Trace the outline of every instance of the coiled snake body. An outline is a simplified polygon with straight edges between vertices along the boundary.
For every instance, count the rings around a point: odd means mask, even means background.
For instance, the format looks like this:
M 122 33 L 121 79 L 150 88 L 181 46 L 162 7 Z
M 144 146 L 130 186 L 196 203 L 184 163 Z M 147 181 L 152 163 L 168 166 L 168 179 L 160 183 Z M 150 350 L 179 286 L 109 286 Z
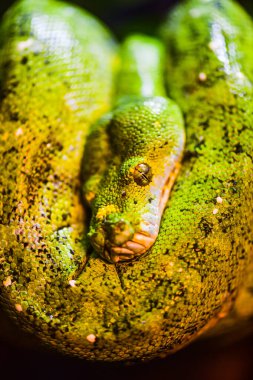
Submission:
M 138 58 L 130 64 L 121 64 L 118 80 L 118 102 L 110 113 L 114 96 L 114 77 L 118 64 L 116 45 L 109 33 L 90 15 L 76 8 L 51 0 L 21 0 L 7 13 L 2 24 L 0 61 L 1 89 L 1 215 L 1 254 L 0 258 L 1 300 L 8 313 L 28 331 L 34 333 L 47 344 L 65 353 L 93 360 L 127 360 L 144 359 L 175 351 L 219 319 L 235 298 L 245 276 L 252 246 L 252 140 L 252 95 L 253 61 L 249 47 L 253 42 L 253 23 L 233 1 L 191 0 L 178 7 L 171 15 L 161 32 L 167 47 L 166 69 L 170 96 L 179 104 L 185 116 L 186 132 L 186 146 L 181 169 L 162 217 L 159 233 L 147 246 L 148 252 L 143 255 L 139 245 L 129 244 L 130 238 L 137 239 L 133 226 L 140 226 L 140 210 L 155 201 L 157 193 L 150 194 L 150 184 L 164 169 L 166 141 L 161 129 L 157 137 L 157 130 L 173 117 L 169 125 L 178 126 L 173 136 L 172 156 L 179 162 L 183 145 L 182 118 L 178 107 L 171 101 L 163 97 L 161 82 L 152 66 L 135 71 Z M 97 252 L 92 250 L 86 238 L 87 230 L 81 190 L 94 211 L 89 234 Z M 159 57 L 161 47 L 140 36 L 137 43 L 156 46 Z M 137 72 L 140 81 L 137 89 L 130 84 Z M 89 128 L 93 124 L 92 128 L 84 154 L 84 145 Z M 115 133 L 108 151 L 108 137 L 115 129 Z M 138 215 L 137 219 L 129 222 L 126 215 Z M 138 260 L 126 261 L 135 251 Z M 149 79 L 151 91 L 142 89 Z M 158 146 L 163 153 L 156 162 Z M 113 150 L 118 154 L 117 159 L 110 158 Z M 131 157 L 138 150 L 138 161 Z M 141 139 L 146 149 L 138 147 Z M 126 166 L 125 156 L 132 164 Z M 112 169 L 107 169 L 108 162 L 112 163 Z M 87 153 L 91 161 L 86 165 Z M 121 183 L 116 173 L 121 173 Z M 106 173 L 103 179 L 97 176 Z M 104 261 L 98 254 L 111 262 Z

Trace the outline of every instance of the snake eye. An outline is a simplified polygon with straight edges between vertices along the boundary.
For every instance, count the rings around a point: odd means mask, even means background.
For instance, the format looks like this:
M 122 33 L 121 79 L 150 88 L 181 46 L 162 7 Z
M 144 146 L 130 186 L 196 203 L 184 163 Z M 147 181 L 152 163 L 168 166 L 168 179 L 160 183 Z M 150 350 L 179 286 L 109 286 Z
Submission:
M 142 164 L 138 164 L 134 169 L 133 176 L 136 183 L 141 186 L 145 186 L 149 184 L 151 182 L 152 178 L 152 170 L 150 166 L 149 165 L 145 163 L 140 163 Z

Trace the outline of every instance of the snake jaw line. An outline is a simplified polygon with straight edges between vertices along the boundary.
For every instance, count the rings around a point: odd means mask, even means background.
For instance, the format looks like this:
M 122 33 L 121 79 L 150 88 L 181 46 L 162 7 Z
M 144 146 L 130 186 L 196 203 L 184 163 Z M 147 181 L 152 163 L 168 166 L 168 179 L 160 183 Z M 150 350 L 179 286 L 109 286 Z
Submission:
M 181 160 L 177 162 L 176 162 L 174 167 L 171 171 L 171 173 L 163 188 L 160 200 L 159 207 L 160 212 L 161 216 L 165 208 L 171 192 L 173 186 L 180 170 L 181 166 Z

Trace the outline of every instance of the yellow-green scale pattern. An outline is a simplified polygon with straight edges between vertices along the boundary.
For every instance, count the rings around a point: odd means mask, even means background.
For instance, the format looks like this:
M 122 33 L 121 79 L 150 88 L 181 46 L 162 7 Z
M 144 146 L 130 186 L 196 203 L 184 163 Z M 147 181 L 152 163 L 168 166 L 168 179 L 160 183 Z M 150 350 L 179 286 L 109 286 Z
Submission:
M 216 297 L 232 298 L 235 303 L 235 308 L 232 315 L 217 331 L 221 332 L 227 326 L 235 328 L 235 323 L 244 322 L 252 315 L 253 309 L 252 294 L 250 290 L 252 279 L 250 271 L 252 267 L 252 217 L 249 213 L 252 202 L 252 113 L 250 105 L 252 101 L 252 82 L 253 56 L 249 47 L 252 43 L 252 21 L 236 3 L 231 1 L 210 1 L 192 0 L 177 8 L 169 17 L 161 31 L 161 35 L 167 47 L 169 59 L 167 69 L 167 81 L 170 95 L 178 102 L 185 114 L 187 139 L 187 145 L 182 173 L 175 190 L 178 197 L 178 210 L 189 185 L 189 203 L 193 195 L 195 207 L 190 209 L 184 204 L 182 210 L 184 219 L 190 217 L 188 212 L 192 212 L 192 223 L 197 217 L 198 229 L 203 229 L 205 238 L 191 242 L 195 257 L 194 262 L 191 255 L 186 253 L 182 259 L 190 266 L 200 265 L 206 280 L 210 275 L 214 296 L 206 289 L 209 302 Z M 209 205 L 211 213 L 205 212 L 201 218 L 198 209 L 205 210 Z M 227 313 L 229 305 L 219 315 L 224 317 Z
M 1 299 L 12 317 L 51 346 L 63 352 L 93 360 L 127 360 L 144 359 L 174 351 L 191 340 L 211 321 L 218 318 L 225 305 L 233 299 L 242 281 L 252 245 L 252 146 L 252 87 L 249 81 L 253 66 L 249 51 L 253 42 L 252 22 L 232 1 L 189 1 L 173 13 L 163 32 L 171 54 L 169 69 L 170 93 L 180 104 L 185 112 L 188 138 L 183 168 L 164 214 L 158 239 L 148 254 L 136 261 L 115 266 L 105 263 L 93 253 L 86 264 L 83 213 L 79 198 L 79 171 L 87 125 L 109 109 L 112 90 L 112 76 L 115 59 L 111 38 L 90 16 L 54 1 L 37 2 L 24 0 L 12 9 L 6 17 L 1 30 L 1 161 L 1 256 L 0 261 Z M 94 35 L 95 47 L 82 36 Z M 61 45 L 63 32 L 68 42 Z

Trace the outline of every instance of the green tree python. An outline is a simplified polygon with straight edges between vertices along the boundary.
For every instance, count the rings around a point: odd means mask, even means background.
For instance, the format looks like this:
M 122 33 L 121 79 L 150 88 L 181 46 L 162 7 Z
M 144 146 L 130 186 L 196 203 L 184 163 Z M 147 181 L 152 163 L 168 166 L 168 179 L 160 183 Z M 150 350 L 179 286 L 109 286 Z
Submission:
M 253 35 L 252 21 L 234 1 L 189 0 L 178 6 L 169 16 L 160 31 L 162 43 L 150 37 L 134 36 L 127 38 L 119 52 L 117 45 L 109 31 L 91 15 L 80 9 L 54 0 L 21 0 L 8 11 L 2 22 L 0 36 L 0 66 L 1 96 L 0 129 L 1 135 L 0 266 L 1 304 L 11 318 L 50 347 L 67 354 L 98 361 L 120 361 L 143 360 L 174 352 L 194 339 L 224 317 L 237 301 L 251 263 L 253 237 L 252 230 L 253 165 L 252 156 L 253 129 L 252 125 Z M 166 90 L 172 100 L 168 99 L 163 85 L 165 71 Z M 182 114 L 186 128 L 186 146 L 185 141 Z

